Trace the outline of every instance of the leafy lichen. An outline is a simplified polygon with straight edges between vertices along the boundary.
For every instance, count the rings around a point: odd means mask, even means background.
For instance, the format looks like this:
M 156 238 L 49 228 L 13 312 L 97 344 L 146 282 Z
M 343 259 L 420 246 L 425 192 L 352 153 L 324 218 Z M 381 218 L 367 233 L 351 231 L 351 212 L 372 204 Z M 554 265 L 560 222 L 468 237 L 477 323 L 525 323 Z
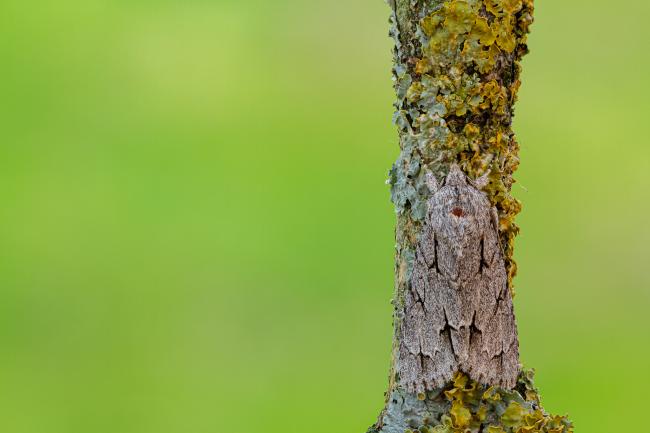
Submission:
M 516 388 L 512 390 L 484 386 L 470 379 L 463 373 L 458 373 L 452 382 L 446 388 L 430 392 L 426 400 L 421 402 L 416 410 L 404 410 L 404 405 L 397 405 L 387 411 L 393 415 L 384 420 L 384 431 L 404 433 L 474 433 L 478 432 L 499 433 L 573 433 L 573 427 L 567 417 L 549 415 L 541 407 L 538 393 L 533 382 L 533 370 L 526 370 L 521 373 Z M 394 402 L 399 403 L 405 400 L 395 398 Z M 437 409 L 441 406 L 447 408 L 442 412 Z M 403 410 L 403 416 L 399 415 L 399 410 Z
M 473 178 L 490 172 L 490 183 L 486 191 L 499 214 L 501 239 L 506 257 L 510 288 L 517 270 L 512 255 L 514 239 L 519 230 L 514 221 L 522 206 L 510 193 L 514 173 L 519 163 L 519 146 L 511 127 L 513 108 L 519 86 L 519 60 L 527 52 L 526 37 L 532 20 L 533 0 L 447 0 L 428 8 L 421 6 L 422 15 L 415 29 L 409 29 L 412 40 L 399 33 L 395 15 L 393 35 L 398 43 L 394 76 L 398 99 L 394 120 L 400 131 L 401 154 L 391 171 L 389 181 L 392 187 L 392 198 L 400 217 L 411 219 L 417 228 L 424 216 L 426 199 L 430 193 L 423 182 L 424 172 L 431 171 L 440 179 L 444 178 L 451 163 L 456 162 Z
M 533 20 L 533 0 L 388 0 L 392 7 L 391 34 L 395 41 L 395 63 L 393 75 L 397 97 L 394 121 L 399 130 L 401 152 L 390 172 L 391 197 L 398 215 L 396 230 L 396 287 L 394 324 L 396 337 L 393 347 L 393 364 L 386 407 L 372 433 L 459 433 L 463 432 L 512 433 L 570 433 L 574 430 L 567 418 L 547 415 L 541 407 L 539 395 L 532 382 L 532 371 L 523 371 L 514 390 L 483 386 L 459 372 L 449 386 L 419 395 L 408 393 L 400 387 L 395 369 L 404 296 L 410 285 L 415 250 L 426 211 L 426 202 L 431 194 L 424 177 L 431 172 L 440 182 L 447 175 L 451 165 L 456 162 L 472 179 L 489 173 L 489 183 L 484 189 L 498 213 L 501 242 L 505 257 L 510 291 L 514 293 L 512 284 L 517 268 L 513 258 L 514 240 L 519 230 L 514 220 L 522 205 L 512 195 L 513 175 L 519 164 L 519 146 L 512 128 L 513 108 L 520 85 L 520 60 L 527 52 L 527 35 Z

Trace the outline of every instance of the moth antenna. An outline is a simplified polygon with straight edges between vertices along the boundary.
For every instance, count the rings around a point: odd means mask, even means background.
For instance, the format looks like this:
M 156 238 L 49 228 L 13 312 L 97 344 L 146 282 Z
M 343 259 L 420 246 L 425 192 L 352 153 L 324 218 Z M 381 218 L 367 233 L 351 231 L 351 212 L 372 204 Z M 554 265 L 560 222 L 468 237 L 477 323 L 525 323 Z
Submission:
M 483 190 L 489 183 L 489 176 L 491 172 L 489 169 L 485 174 L 475 180 L 474 182 L 476 186 L 479 190 Z

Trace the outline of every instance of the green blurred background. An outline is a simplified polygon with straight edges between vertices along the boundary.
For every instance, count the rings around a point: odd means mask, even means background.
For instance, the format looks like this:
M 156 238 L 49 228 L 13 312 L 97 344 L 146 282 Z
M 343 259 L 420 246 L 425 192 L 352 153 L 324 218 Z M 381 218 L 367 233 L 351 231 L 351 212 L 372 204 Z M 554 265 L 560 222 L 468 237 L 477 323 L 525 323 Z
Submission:
M 391 42 L 387 37 L 389 8 L 379 0 L 250 0 L 1 0 L 0 19 L 0 433 L 361 433 L 374 421 L 384 401 L 390 348 L 394 213 L 384 181 L 397 152 L 396 131 L 392 125 Z M 631 0 L 622 8 L 604 0 L 539 0 L 514 124 L 522 146 L 522 163 L 514 193 L 525 203 L 516 253 L 520 267 L 516 303 L 524 363 L 535 368 L 547 410 L 571 414 L 579 432 L 643 431 L 650 380 L 650 227 L 650 60 L 648 54 L 650 2 Z

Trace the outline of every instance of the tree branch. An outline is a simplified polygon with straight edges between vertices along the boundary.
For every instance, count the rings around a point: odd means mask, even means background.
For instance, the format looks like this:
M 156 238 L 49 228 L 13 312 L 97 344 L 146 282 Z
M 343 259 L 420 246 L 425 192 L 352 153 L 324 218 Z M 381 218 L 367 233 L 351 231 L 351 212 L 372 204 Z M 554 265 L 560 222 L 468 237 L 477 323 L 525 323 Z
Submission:
M 405 320 L 413 304 L 407 300 L 413 293 L 413 275 L 418 273 L 418 249 L 430 247 L 431 240 L 423 239 L 431 224 L 430 208 L 434 194 L 432 184 L 444 185 L 452 166 L 458 166 L 470 182 L 476 179 L 493 210 L 494 229 L 503 268 L 503 282 L 508 298 L 513 292 L 513 280 L 517 269 L 513 257 L 513 242 L 519 230 L 514 221 L 522 206 L 510 193 L 514 181 L 513 174 L 519 164 L 519 146 L 511 127 L 519 83 L 520 59 L 527 52 L 526 37 L 533 20 L 533 0 L 388 0 L 392 12 L 390 33 L 395 42 L 393 75 L 397 97 L 394 121 L 399 131 L 400 155 L 390 172 L 391 197 L 397 211 L 394 313 L 394 336 L 391 368 L 385 408 L 370 432 L 397 433 L 419 430 L 423 432 L 572 432 L 572 425 L 566 418 L 547 415 L 541 408 L 537 391 L 532 383 L 532 371 L 521 371 L 514 387 L 502 388 L 458 366 L 455 376 L 442 387 L 422 386 L 419 393 L 410 392 L 402 382 L 405 334 L 414 335 L 410 344 L 428 344 L 432 334 L 426 334 L 427 321 Z M 453 323 L 451 329 L 443 332 L 463 331 Z M 466 366 L 457 358 L 451 365 Z M 442 305 L 443 310 L 451 309 L 455 305 Z M 460 208 L 456 215 L 465 215 Z M 486 332 L 476 328 L 472 332 Z

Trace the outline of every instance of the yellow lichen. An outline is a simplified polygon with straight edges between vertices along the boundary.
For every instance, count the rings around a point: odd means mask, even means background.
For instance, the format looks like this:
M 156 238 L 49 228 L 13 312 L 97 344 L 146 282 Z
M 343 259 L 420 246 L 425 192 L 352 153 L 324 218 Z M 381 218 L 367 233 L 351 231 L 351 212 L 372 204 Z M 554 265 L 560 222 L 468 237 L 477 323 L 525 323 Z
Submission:
M 522 9 L 523 5 L 523 4 L 522 0 L 502 0 L 500 1 L 502 9 L 506 14 L 514 14 L 518 12 Z
M 477 39 L 469 39 L 465 41 L 461 54 L 466 58 L 469 59 L 478 66 L 480 73 L 486 73 L 493 69 L 496 64 L 498 56 L 501 52 L 497 45 L 495 44 L 490 45 L 486 50 Z
M 450 37 L 449 30 L 443 28 L 437 31 L 432 35 L 429 44 L 432 54 L 436 55 L 445 48 Z
M 437 31 L 439 26 L 444 20 L 443 16 L 438 13 L 433 13 L 424 18 L 420 23 L 420 25 L 423 31 L 428 37 L 432 37 Z
M 456 400 L 452 403 L 452 407 L 450 411 L 451 416 L 453 421 L 453 426 L 456 428 L 460 428 L 462 429 L 468 426 L 472 418 L 472 414 L 469 409 L 465 407 L 461 401 Z
M 486 10 L 495 16 L 501 16 L 503 12 L 501 7 L 500 6 L 500 1 L 498 0 L 485 0 L 485 4 Z
M 514 104 L 516 102 L 519 89 L 521 85 L 521 81 L 517 78 L 510 87 L 509 91 L 510 95 L 510 104 Z
M 505 426 L 513 427 L 521 423 L 525 414 L 524 407 L 519 403 L 513 400 L 506 409 L 503 415 L 501 416 L 501 420 Z
M 420 95 L 425 90 L 424 85 L 420 82 L 414 82 L 409 88 L 407 91 L 406 97 L 409 102 L 415 102 L 420 99 Z
M 476 18 L 475 8 L 470 5 L 466 0 L 454 0 L 448 3 L 447 3 L 444 9 L 444 14 L 445 18 L 444 25 L 452 35 L 459 35 L 464 34 L 470 31 Z
M 499 85 L 499 84 L 496 80 L 492 80 L 482 85 L 480 89 L 481 102 L 475 107 L 474 112 L 477 113 L 481 110 L 491 109 L 494 113 L 502 115 L 505 114 L 506 109 L 509 99 L 507 89 Z
M 491 401 L 500 401 L 501 399 L 501 395 L 498 391 L 496 387 L 492 386 L 486 390 L 482 396 L 483 401 L 484 400 Z
M 497 17 L 508 15 L 512 15 L 518 12 L 522 9 L 523 5 L 522 0 L 486 0 L 485 3 L 487 11 L 491 13 Z
M 425 74 L 431 71 L 431 66 L 430 62 L 428 58 L 424 58 L 419 60 L 418 60 L 417 64 L 416 62 L 415 72 L 420 75 Z
M 510 194 L 513 182 L 512 176 L 519 163 L 518 154 L 519 147 L 511 129 L 512 107 L 520 85 L 518 60 L 526 51 L 526 35 L 532 20 L 533 0 L 448 0 L 421 20 L 416 34 L 420 42 L 400 66 L 396 81 L 401 98 L 395 119 L 404 133 L 402 137 L 404 153 L 401 163 L 396 165 L 392 194 L 399 212 L 410 212 L 410 232 L 402 234 L 404 240 L 416 239 L 424 212 L 422 203 L 426 203 L 426 196 L 419 193 L 416 180 L 408 167 L 417 166 L 420 170 L 416 177 L 422 176 L 422 168 L 435 170 L 438 176 L 444 175 L 444 167 L 453 161 L 457 161 L 470 177 L 478 177 L 490 171 L 490 183 L 485 190 L 498 212 L 500 235 L 505 255 L 509 289 L 514 293 L 512 281 L 518 270 L 513 260 L 514 240 L 519 230 L 514 220 L 522 205 Z
M 480 128 L 476 125 L 472 123 L 467 123 L 469 124 L 466 124 L 463 130 L 464 135 L 469 139 L 473 139 L 479 136 L 480 132 Z
M 524 396 L 515 390 L 511 391 L 493 387 L 487 387 L 470 379 L 463 373 L 457 373 L 452 382 L 445 391 L 444 395 L 450 402 L 448 413 L 442 415 L 437 425 L 431 427 L 431 420 L 427 420 L 415 433 L 458 433 L 482 431 L 489 433 L 573 433 L 573 427 L 566 417 L 548 415 L 538 407 L 539 398 L 532 382 L 532 371 L 523 371 L 520 375 L 517 388 L 529 390 L 534 396 Z
M 508 53 L 512 53 L 517 45 L 517 39 L 514 33 L 513 20 L 509 17 L 505 17 L 500 20 L 495 22 L 496 26 L 496 41 L 499 47 L 503 50 Z
M 485 17 L 477 17 L 470 36 L 472 38 L 479 41 L 481 45 L 486 46 L 491 46 L 496 40 L 496 36 L 492 28 Z
M 484 191 L 498 212 L 500 236 L 506 262 L 509 290 L 514 294 L 512 281 L 518 269 L 513 259 L 514 240 L 519 231 L 514 219 L 521 209 L 521 203 L 512 196 L 513 175 L 519 164 L 519 145 L 512 130 L 512 107 L 521 83 L 519 61 L 527 51 L 526 36 L 532 22 L 533 0 L 445 0 L 441 6 L 420 20 L 417 31 L 395 28 L 393 33 L 398 41 L 395 74 L 398 97 L 396 123 L 400 128 L 401 156 L 391 172 L 391 192 L 399 215 L 397 227 L 397 306 L 408 289 L 410 267 L 414 259 L 414 249 L 421 231 L 429 192 L 422 189 L 424 173 L 430 171 L 440 179 L 445 175 L 451 163 L 456 162 L 473 179 L 488 173 L 489 182 Z M 424 421 L 419 433 L 459 433 L 483 431 L 489 433 L 570 433 L 574 430 L 567 418 L 550 416 L 540 409 L 539 396 L 532 383 L 532 372 L 523 371 L 514 390 L 483 386 L 462 373 L 457 374 L 441 395 L 417 395 L 426 402 L 428 398 L 447 399 L 448 411 L 433 422 Z M 411 2 L 408 7 L 420 8 L 422 2 Z

